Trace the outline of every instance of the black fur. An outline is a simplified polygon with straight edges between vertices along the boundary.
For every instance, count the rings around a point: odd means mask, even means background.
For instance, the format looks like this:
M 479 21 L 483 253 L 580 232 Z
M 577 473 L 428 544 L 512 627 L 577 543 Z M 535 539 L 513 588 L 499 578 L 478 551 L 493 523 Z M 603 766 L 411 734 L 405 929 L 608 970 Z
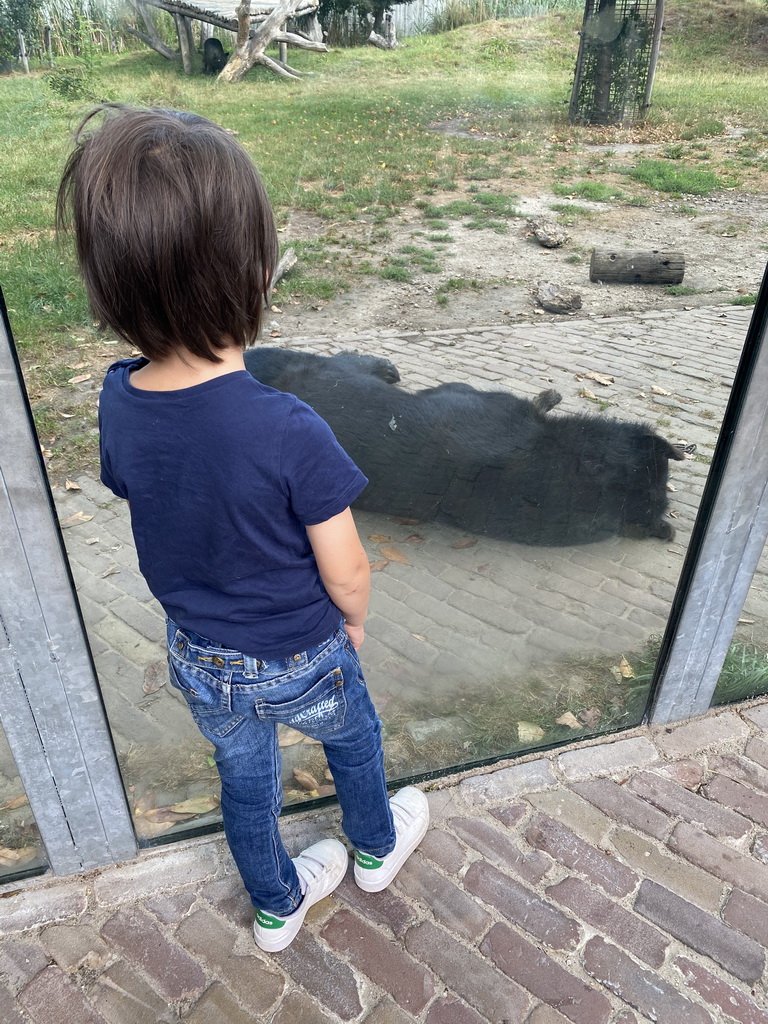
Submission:
M 212 75 L 219 73 L 225 66 L 230 53 L 224 51 L 221 41 L 212 37 L 205 40 L 203 44 L 203 73 Z
M 675 533 L 666 515 L 668 460 L 684 458 L 682 453 L 644 424 L 581 414 L 547 414 L 562 398 L 555 390 L 544 391 L 532 401 L 506 392 L 483 392 L 455 382 L 411 394 L 391 385 L 393 366 L 388 361 L 346 352 L 330 358 L 255 347 L 244 354 L 249 371 L 265 384 L 296 394 L 327 421 L 341 444 L 371 481 L 355 507 L 389 514 L 443 522 L 467 531 L 530 544 L 562 545 L 594 542 L 615 534 L 671 540 Z

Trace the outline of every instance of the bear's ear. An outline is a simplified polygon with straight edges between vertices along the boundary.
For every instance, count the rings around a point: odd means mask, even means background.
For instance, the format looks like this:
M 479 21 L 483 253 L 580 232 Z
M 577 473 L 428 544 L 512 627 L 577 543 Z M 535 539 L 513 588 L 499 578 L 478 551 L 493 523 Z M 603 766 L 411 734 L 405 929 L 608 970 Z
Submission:
M 695 451 L 695 445 L 674 445 L 661 436 L 653 434 L 653 448 L 656 459 L 684 460 L 686 451 L 691 450 Z

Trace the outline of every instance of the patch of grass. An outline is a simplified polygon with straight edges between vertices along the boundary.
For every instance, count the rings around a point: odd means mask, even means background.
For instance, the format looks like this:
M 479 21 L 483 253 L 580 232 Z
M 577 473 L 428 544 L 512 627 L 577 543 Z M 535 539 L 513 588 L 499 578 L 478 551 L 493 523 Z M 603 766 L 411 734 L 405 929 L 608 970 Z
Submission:
M 436 243 L 449 243 L 454 241 L 454 237 L 449 234 L 444 232 L 442 233 L 436 233 L 428 234 L 425 236 L 428 241 Z
M 674 296 L 684 296 L 697 294 L 701 291 L 695 287 L 684 285 L 668 285 L 665 290 L 666 290 L 667 294 Z
M 633 179 L 641 182 L 651 189 L 678 194 L 707 195 L 718 189 L 726 187 L 729 183 L 712 172 L 694 168 L 674 167 L 665 161 L 653 160 L 640 160 L 636 167 L 628 169 L 627 173 Z
M 425 201 L 417 201 L 416 206 L 422 210 L 423 215 L 431 226 L 440 219 L 444 223 L 446 218 L 457 220 L 468 218 L 464 222 L 466 227 L 475 230 L 491 230 L 497 233 L 507 233 L 507 226 L 501 218 L 507 219 L 522 216 L 513 203 L 514 196 L 503 195 L 498 193 L 486 192 L 470 188 L 470 199 L 457 199 L 439 207 Z
M 682 143 L 675 143 L 665 146 L 661 151 L 661 155 L 666 159 L 675 160 L 679 160 L 685 155 L 686 149 Z
M 744 700 L 768 693 L 768 650 L 763 646 L 737 639 L 730 646 L 718 680 L 713 700 L 714 705 Z
M 681 132 L 681 138 L 686 141 L 696 139 L 721 135 L 725 130 L 726 126 L 724 122 L 714 119 L 702 119 L 695 124 L 688 127 Z
M 581 181 L 570 184 L 554 183 L 553 192 L 560 196 L 578 196 L 585 199 L 597 202 L 607 202 L 613 199 L 623 199 L 623 193 L 616 187 L 593 181 Z
M 475 279 L 469 279 L 462 277 L 454 277 L 448 279 L 440 285 L 435 294 L 437 303 L 443 305 L 448 304 L 449 294 L 468 289 L 472 289 L 478 291 L 482 290 L 482 284 Z
M 745 294 L 729 300 L 730 304 L 741 306 L 751 306 L 755 304 L 757 299 L 757 294 Z
M 412 275 L 408 266 L 390 261 L 379 269 L 379 276 L 386 280 L 391 280 L 399 282 L 408 283 L 412 282 Z
M 646 197 L 638 196 L 626 198 L 625 202 L 627 206 L 639 208 L 644 208 L 649 205 L 649 201 Z
M 566 256 L 564 262 L 571 264 L 579 264 L 583 262 L 583 258 L 581 255 L 573 253 Z

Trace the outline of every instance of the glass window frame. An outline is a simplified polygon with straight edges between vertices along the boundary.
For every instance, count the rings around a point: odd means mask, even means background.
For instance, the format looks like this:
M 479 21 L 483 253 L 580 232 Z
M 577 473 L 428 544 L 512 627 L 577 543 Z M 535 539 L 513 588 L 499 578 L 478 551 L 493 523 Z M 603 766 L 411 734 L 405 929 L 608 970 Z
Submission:
M 139 852 L 129 808 L 19 364 L 4 302 L 0 293 L 0 539 L 0 699 L 0 715 L 54 874 L 70 874 L 133 858 Z M 707 712 L 768 532 L 768 273 L 762 284 L 745 342 L 659 656 L 645 723 L 657 726 Z M 430 779 L 458 771 L 454 766 L 443 772 L 429 772 Z M 176 838 L 188 839 L 207 828 L 184 833 Z

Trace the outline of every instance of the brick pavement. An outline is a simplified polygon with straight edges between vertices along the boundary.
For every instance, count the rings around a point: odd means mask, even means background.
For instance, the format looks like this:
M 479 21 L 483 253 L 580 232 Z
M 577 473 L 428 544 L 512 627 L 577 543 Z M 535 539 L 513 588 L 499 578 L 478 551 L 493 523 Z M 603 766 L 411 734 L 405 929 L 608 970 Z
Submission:
M 251 943 L 252 912 L 221 837 L 210 837 L 143 854 L 137 861 L 66 880 L 37 879 L 0 888 L 0 1019 L 5 1024 L 347 1024 L 644 1024 L 768 1024 L 765 990 L 768 934 L 768 701 L 730 707 L 681 726 L 650 729 L 429 785 L 432 827 L 389 891 L 368 895 L 355 888 L 351 870 L 337 892 L 312 909 L 296 942 L 281 954 L 263 954 Z M 341 837 L 337 812 L 329 810 L 284 821 L 287 843 L 293 853 L 321 836 Z

